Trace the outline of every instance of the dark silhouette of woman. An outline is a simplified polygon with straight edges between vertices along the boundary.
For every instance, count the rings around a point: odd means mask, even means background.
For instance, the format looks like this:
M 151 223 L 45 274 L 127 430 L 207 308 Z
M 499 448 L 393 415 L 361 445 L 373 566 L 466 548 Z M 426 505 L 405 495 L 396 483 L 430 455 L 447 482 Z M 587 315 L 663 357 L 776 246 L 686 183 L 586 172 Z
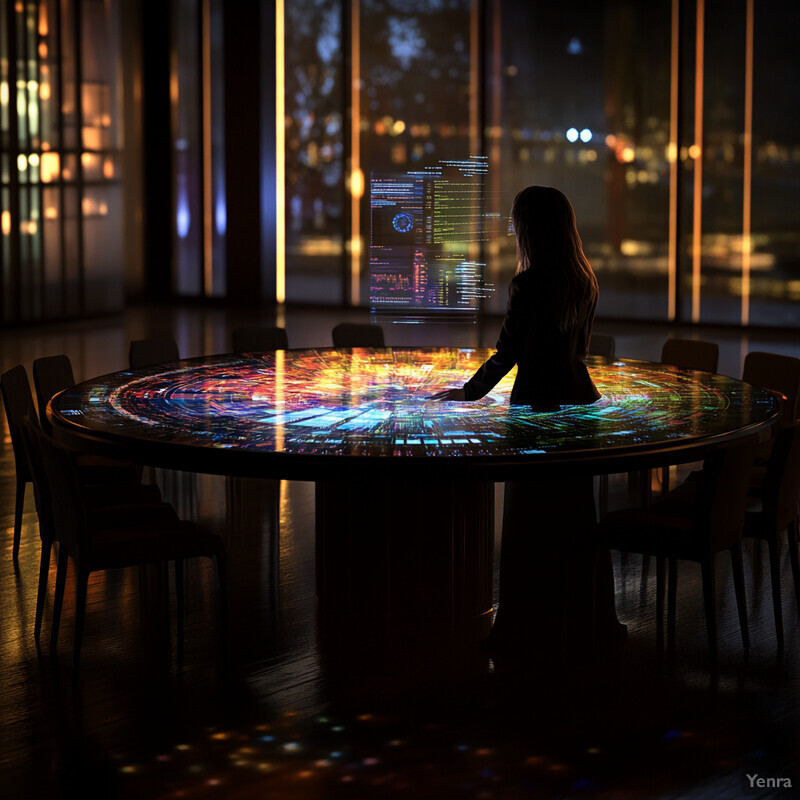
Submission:
M 572 205 L 564 194 L 552 187 L 530 186 L 515 196 L 510 219 L 516 239 L 518 266 L 510 285 L 507 311 L 495 352 L 461 388 L 446 390 L 430 397 L 435 400 L 468 401 L 484 397 L 516 364 L 517 372 L 510 399 L 511 405 L 529 405 L 537 412 L 557 412 L 564 405 L 590 405 L 600 397 L 585 364 L 598 296 L 597 280 L 584 253 Z M 494 657 L 509 652 L 548 659 L 554 664 L 588 649 L 596 638 L 597 616 L 598 551 L 591 534 L 595 519 L 592 477 L 585 476 L 506 483 L 500 570 L 500 603 L 487 648 Z M 602 584 L 607 584 L 610 574 L 604 560 Z M 610 607 L 599 613 L 613 616 L 613 596 Z
M 510 285 L 507 311 L 494 354 L 461 389 L 446 390 L 433 396 L 437 400 L 476 400 L 488 393 L 516 364 L 518 369 L 510 399 L 511 405 L 529 405 L 540 411 L 556 410 L 562 405 L 590 404 L 600 398 L 585 365 L 598 294 L 597 280 L 583 251 L 572 205 L 564 194 L 552 187 L 530 186 L 515 197 L 511 212 L 511 224 L 516 237 L 518 266 Z

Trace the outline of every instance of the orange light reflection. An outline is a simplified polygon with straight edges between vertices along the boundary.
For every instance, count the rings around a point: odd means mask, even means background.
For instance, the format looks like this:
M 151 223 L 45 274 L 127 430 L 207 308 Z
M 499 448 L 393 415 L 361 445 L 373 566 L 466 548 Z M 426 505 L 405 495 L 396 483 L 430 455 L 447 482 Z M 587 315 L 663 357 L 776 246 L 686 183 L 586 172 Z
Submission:
M 746 23 L 745 68 L 745 98 L 743 144 L 743 235 L 742 258 L 742 292 L 741 321 L 742 325 L 748 325 L 750 313 L 750 278 L 752 245 L 751 236 L 752 166 L 753 97 L 754 17 L 754 0 L 747 0 Z
M 680 0 L 673 0 L 672 5 L 671 35 L 670 86 L 669 192 L 668 277 L 668 320 L 674 320 L 676 316 L 678 240 L 678 174 L 679 162 L 677 156 L 678 151 L 679 75 L 680 52 L 679 45 Z
M 695 119 L 694 136 L 695 142 L 690 149 L 690 154 L 694 160 L 693 211 L 692 279 L 692 322 L 700 322 L 700 295 L 702 244 L 702 168 L 703 114 L 704 70 L 704 0 L 697 0 L 695 79 Z

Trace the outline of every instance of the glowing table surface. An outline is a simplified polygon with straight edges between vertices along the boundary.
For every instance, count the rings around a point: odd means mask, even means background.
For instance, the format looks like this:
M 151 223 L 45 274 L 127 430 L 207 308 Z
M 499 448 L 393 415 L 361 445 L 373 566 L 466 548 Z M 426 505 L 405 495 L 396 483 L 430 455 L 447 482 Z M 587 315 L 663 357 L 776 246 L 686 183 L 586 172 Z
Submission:
M 488 631 L 492 613 L 494 481 L 541 480 L 623 471 L 704 458 L 708 451 L 742 436 L 765 431 L 778 417 L 778 404 L 771 394 L 733 379 L 640 361 L 591 358 L 587 364 L 603 397 L 591 406 L 566 407 L 552 414 L 508 405 L 513 370 L 485 399 L 470 403 L 427 401 L 426 397 L 444 388 L 461 386 L 493 351 L 432 347 L 426 349 L 321 349 L 204 357 L 96 378 L 55 396 L 47 410 L 58 436 L 78 447 L 155 466 L 199 472 L 315 481 L 317 607 L 325 645 L 337 674 L 351 676 L 354 662 L 368 666 L 379 653 L 384 665 L 402 669 L 415 641 L 449 642 L 441 652 L 460 653 L 458 642 L 474 643 Z M 581 504 L 556 502 L 560 529 L 565 527 L 563 510 Z M 595 603 L 613 616 L 613 592 Z M 552 598 L 546 613 L 573 600 Z
M 592 406 L 564 406 L 559 412 L 543 413 L 507 405 L 515 369 L 486 398 L 468 403 L 427 401 L 426 397 L 443 388 L 460 386 L 493 351 L 461 348 L 299 350 L 203 357 L 132 371 L 118 372 L 82 383 L 53 398 L 48 414 L 64 439 L 113 454 L 133 450 L 142 463 L 209 472 L 317 480 L 369 475 L 384 467 L 400 478 L 471 475 L 493 480 L 513 479 L 519 471 L 579 464 L 586 472 L 624 471 L 632 460 L 640 467 L 698 459 L 706 449 L 768 427 L 777 417 L 778 405 L 773 395 L 735 379 L 636 360 L 589 357 L 588 366 L 602 397 Z

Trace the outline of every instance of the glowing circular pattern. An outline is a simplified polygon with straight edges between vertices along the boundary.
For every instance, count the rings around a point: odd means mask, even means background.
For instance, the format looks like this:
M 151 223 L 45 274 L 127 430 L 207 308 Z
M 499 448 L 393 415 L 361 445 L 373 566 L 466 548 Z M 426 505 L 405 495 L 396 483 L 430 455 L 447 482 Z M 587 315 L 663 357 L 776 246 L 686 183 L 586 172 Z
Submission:
M 400 233 L 407 233 L 413 229 L 413 219 L 408 213 L 397 213 L 394 217 L 392 221 L 393 228 Z
M 734 379 L 639 361 L 590 358 L 589 367 L 602 398 L 591 406 L 567 406 L 555 413 L 536 413 L 525 407 L 508 406 L 514 370 L 484 399 L 470 403 L 428 401 L 426 397 L 443 388 L 461 386 L 493 350 L 432 348 L 426 349 L 301 350 L 198 358 L 147 369 L 117 373 L 78 385 L 55 398 L 51 412 L 55 423 L 68 432 L 90 434 L 94 439 L 190 446 L 204 451 L 235 450 L 310 458 L 345 455 L 349 461 L 380 456 L 395 459 L 466 459 L 477 461 L 499 458 L 530 462 L 598 457 L 684 447 L 692 443 L 729 438 L 768 424 L 778 411 L 775 399 L 768 393 Z

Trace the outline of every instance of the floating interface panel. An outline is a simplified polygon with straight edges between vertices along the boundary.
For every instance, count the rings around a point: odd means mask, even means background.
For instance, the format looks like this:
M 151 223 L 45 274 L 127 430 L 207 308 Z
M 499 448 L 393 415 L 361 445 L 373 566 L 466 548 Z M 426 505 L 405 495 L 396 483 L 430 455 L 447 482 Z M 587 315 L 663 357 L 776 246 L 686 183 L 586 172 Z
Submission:
M 494 289 L 485 282 L 485 264 L 483 260 L 483 243 L 500 230 L 500 213 L 490 211 L 486 188 L 488 158 L 475 156 L 462 161 L 442 161 L 437 166 L 404 173 L 372 173 L 370 184 L 371 226 L 370 267 L 370 303 L 373 314 L 409 321 L 434 317 L 441 319 L 475 317 L 482 302 Z

